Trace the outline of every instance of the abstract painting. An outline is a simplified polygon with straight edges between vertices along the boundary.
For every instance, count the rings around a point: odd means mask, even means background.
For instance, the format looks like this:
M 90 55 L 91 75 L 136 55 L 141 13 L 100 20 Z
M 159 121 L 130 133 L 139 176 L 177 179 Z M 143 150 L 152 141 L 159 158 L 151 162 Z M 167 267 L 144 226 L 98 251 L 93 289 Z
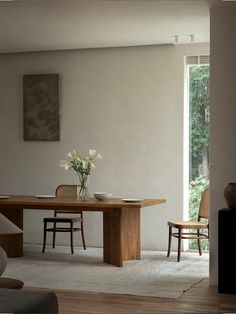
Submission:
M 60 125 L 59 102 L 59 74 L 29 74 L 23 76 L 23 105 L 24 107 L 23 111 L 24 115 L 24 140 L 29 141 L 60 141 Z

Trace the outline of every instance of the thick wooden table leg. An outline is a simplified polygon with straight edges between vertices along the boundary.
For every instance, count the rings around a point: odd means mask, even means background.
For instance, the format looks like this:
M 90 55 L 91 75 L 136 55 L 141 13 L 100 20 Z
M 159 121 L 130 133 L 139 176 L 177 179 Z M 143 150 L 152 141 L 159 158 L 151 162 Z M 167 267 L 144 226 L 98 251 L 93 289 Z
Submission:
M 104 211 L 103 216 L 103 234 L 104 256 L 104 262 L 112 264 L 121 267 L 123 266 L 123 261 L 128 260 L 136 259 L 140 259 L 140 208 L 118 208 L 108 212 Z
M 122 247 L 122 209 L 114 209 L 111 211 L 103 212 L 103 235 L 104 257 L 104 262 L 112 264 L 121 267 L 123 266 Z
M 12 234 L 8 235 L 0 235 L 0 245 L 6 252 L 8 257 L 19 257 L 23 256 L 23 234 Z M 0 212 L 21 229 L 23 230 L 23 209 L 1 209 Z

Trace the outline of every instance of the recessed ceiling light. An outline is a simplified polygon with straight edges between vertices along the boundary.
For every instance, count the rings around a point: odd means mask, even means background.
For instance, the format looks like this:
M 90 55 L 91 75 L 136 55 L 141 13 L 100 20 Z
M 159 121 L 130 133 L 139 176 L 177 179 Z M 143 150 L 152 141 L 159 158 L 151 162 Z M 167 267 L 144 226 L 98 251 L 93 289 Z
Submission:
M 179 41 L 179 35 L 175 35 L 173 36 L 174 38 L 175 43 L 178 43 Z
M 190 36 L 190 41 L 193 42 L 195 41 L 195 35 L 193 34 L 188 35 Z

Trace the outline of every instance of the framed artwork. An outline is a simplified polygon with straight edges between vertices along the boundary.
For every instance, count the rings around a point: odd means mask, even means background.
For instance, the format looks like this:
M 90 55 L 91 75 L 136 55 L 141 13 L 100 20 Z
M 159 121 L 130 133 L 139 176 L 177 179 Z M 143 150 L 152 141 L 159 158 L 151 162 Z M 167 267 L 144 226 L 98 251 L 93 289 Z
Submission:
M 23 75 L 23 120 L 24 140 L 29 141 L 60 141 L 60 128 L 59 95 L 59 74 L 32 74 L 32 75 Z

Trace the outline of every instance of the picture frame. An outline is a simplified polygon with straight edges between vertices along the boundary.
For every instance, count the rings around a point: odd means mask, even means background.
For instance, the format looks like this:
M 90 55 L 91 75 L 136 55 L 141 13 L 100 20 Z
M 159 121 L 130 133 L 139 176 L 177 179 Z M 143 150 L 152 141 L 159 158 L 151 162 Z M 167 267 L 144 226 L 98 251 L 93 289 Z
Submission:
M 60 117 L 59 94 L 59 74 L 27 74 L 23 76 L 23 125 L 24 141 L 60 141 Z

